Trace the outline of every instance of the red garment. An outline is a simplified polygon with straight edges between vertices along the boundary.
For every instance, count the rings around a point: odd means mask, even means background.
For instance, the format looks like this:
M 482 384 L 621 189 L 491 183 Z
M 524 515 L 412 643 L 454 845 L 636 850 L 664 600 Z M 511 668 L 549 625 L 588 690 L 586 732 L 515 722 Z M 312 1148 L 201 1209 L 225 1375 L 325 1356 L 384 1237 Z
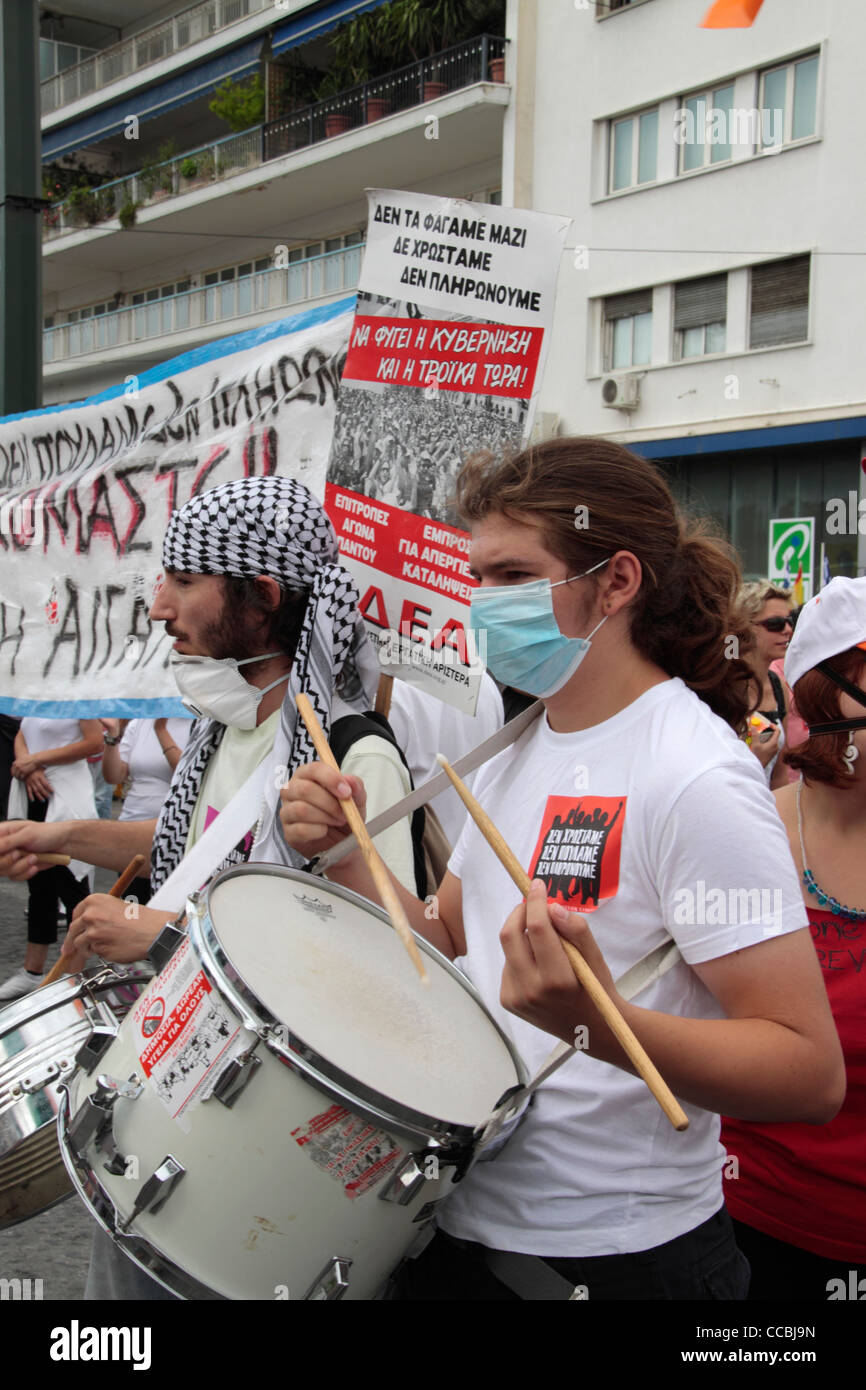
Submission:
M 732 1217 L 770 1236 L 829 1259 L 862 1263 L 866 1258 L 866 922 L 845 923 L 829 912 L 808 908 L 809 921 L 846 1063 L 847 1095 L 840 1113 L 827 1125 L 756 1123 L 723 1118 L 721 1141 L 738 1160 L 739 1176 L 725 1174 L 724 1192 Z

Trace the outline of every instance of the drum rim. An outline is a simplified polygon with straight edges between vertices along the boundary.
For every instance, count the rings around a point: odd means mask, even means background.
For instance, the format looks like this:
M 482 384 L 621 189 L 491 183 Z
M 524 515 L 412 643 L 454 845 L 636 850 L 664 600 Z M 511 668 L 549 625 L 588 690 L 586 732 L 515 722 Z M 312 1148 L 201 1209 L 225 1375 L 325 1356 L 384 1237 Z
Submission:
M 0 1039 L 47 1013 L 95 993 L 103 993 L 130 983 L 146 983 L 152 976 L 152 967 L 127 965 L 119 968 L 123 972 L 107 976 L 105 965 L 99 965 L 79 973 L 66 976 L 43 988 L 38 988 L 0 1010 Z M 109 966 L 113 972 L 119 969 L 115 966 Z
M 191 902 L 201 908 L 190 914 L 189 931 L 206 973 L 212 968 L 215 982 L 246 1026 L 259 1034 L 272 1054 L 319 1089 L 339 1100 L 348 1099 L 355 1109 L 366 1109 L 376 1121 L 414 1141 L 430 1136 L 470 1146 L 487 1117 L 481 1117 L 476 1125 L 449 1122 L 401 1103 L 361 1081 L 321 1055 L 302 1038 L 293 1033 L 285 1021 L 272 1015 L 246 981 L 227 979 L 222 962 L 237 970 L 218 938 L 210 909 L 211 894 L 227 879 L 254 874 L 285 878 L 303 885 L 312 885 L 360 908 L 391 927 L 390 919 L 383 909 L 357 893 L 331 881 L 283 865 L 250 863 L 231 867 L 215 877 Z M 476 1003 L 504 1045 L 515 1069 L 514 1085 L 524 1086 L 529 1073 L 518 1051 L 485 1004 L 472 982 L 426 939 L 413 932 L 418 948 L 439 964 Z M 268 1033 L 275 1023 L 284 1031 L 288 1039 L 286 1046 Z M 501 1097 L 491 1100 L 491 1113 Z

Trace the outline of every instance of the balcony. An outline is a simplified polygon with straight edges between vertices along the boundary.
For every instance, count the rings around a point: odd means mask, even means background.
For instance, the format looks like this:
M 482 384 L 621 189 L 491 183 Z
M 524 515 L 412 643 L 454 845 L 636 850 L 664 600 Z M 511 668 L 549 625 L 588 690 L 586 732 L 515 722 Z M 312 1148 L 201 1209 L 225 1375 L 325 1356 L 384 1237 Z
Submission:
M 274 0 L 204 0 L 159 24 L 137 33 L 128 39 L 101 50 L 91 58 L 66 69 L 41 83 L 41 107 L 43 115 L 48 115 L 65 106 L 83 99 L 195 45 L 244 20 L 274 9 Z
M 220 284 L 207 286 L 45 329 L 43 335 L 43 363 L 61 363 L 109 351 L 113 353 L 175 335 L 185 334 L 190 341 L 201 341 L 220 335 L 220 325 L 252 315 L 259 319 L 269 312 L 342 295 L 357 288 L 364 246 L 358 245 L 297 262 L 285 268 L 262 271 Z
M 339 94 L 283 118 L 181 154 L 172 159 L 47 207 L 43 213 L 43 240 L 52 241 L 84 227 L 95 227 L 115 219 L 124 207 L 149 208 L 309 148 L 480 83 L 504 81 L 504 64 L 507 39 L 486 35 L 461 44 L 371 82 Z

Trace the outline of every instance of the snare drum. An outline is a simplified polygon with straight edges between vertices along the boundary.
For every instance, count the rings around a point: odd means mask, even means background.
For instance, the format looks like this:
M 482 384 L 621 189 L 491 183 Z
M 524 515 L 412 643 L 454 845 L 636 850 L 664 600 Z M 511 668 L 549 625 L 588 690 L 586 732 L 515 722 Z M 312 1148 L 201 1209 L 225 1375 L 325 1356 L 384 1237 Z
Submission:
M 23 1221 L 73 1193 L 58 1146 L 56 1120 L 60 1099 L 59 1084 L 71 1076 L 77 1054 L 93 1037 L 111 1037 L 152 972 L 120 966 L 66 977 L 13 1003 L 0 1012 L 0 1229 Z
M 269 865 L 249 865 L 227 871 L 189 905 L 189 934 L 133 1008 L 98 1063 L 75 1073 L 59 1120 L 63 1151 L 71 1177 L 99 1221 L 128 1255 L 167 1289 L 183 1298 L 286 1299 L 372 1299 L 475 1156 L 489 1117 L 504 1093 L 515 1091 L 526 1078 L 520 1059 L 463 975 L 421 939 L 431 988 L 423 987 L 384 913 L 364 899 L 323 879 Z

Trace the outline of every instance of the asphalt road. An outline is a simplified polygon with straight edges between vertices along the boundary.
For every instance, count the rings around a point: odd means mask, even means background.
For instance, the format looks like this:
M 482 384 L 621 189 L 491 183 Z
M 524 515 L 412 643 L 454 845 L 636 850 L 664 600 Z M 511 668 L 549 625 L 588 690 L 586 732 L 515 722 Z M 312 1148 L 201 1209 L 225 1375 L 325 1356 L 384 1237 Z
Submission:
M 80 1300 L 83 1296 L 89 1259 L 91 1235 L 94 1223 L 80 1199 L 74 1195 L 54 1207 L 20 1224 L 0 1231 L 0 1279 L 41 1279 L 43 1300 Z M 22 965 L 26 933 L 24 914 L 27 900 L 27 886 L 0 878 L 0 982 Z M 117 875 L 97 869 L 95 890 L 106 892 Z M 49 957 L 49 967 L 59 953 L 53 950 Z

